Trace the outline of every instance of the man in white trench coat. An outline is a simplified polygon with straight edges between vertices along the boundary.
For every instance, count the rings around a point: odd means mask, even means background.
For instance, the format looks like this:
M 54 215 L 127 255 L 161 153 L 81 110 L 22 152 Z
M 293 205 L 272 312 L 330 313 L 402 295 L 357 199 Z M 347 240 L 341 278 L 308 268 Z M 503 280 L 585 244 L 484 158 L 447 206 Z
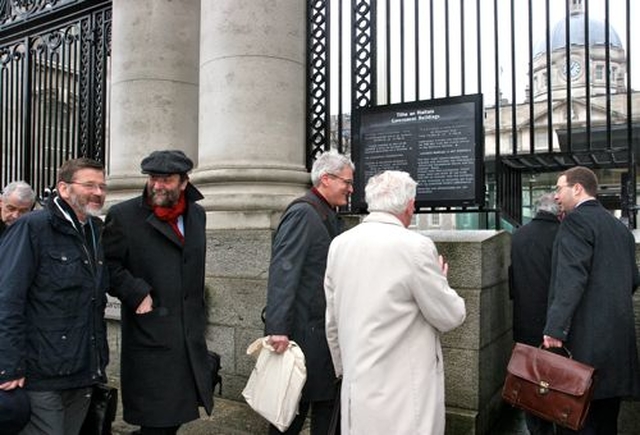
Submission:
M 341 397 L 342 435 L 443 435 L 445 426 L 444 373 L 440 334 L 462 325 L 466 315 L 464 300 L 447 284 L 448 267 L 429 238 L 407 229 L 413 216 L 417 183 L 406 172 L 386 171 L 371 178 L 365 189 L 365 197 L 370 213 L 361 224 L 335 238 L 330 246 L 325 281 L 325 290 L 327 302 L 326 333 L 337 377 L 343 376 Z

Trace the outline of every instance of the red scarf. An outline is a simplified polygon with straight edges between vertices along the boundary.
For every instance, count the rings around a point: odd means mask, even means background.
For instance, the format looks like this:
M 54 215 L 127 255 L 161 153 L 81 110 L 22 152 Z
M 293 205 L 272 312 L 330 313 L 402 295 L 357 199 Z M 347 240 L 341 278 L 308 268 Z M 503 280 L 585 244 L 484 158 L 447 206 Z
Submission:
M 186 201 L 183 190 L 176 204 L 171 207 L 156 206 L 152 206 L 153 212 L 158 219 L 168 222 L 173 230 L 178 236 L 181 242 L 184 243 L 184 237 L 177 225 L 179 216 L 183 215 L 186 209 Z

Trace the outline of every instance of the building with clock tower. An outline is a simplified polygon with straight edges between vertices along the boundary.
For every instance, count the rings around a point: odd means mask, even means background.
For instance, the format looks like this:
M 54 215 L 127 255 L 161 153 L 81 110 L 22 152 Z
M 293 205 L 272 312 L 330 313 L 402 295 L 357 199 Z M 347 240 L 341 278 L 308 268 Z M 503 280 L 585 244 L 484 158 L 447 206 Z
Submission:
M 532 59 L 526 79 L 525 98 L 522 102 L 501 101 L 495 106 L 485 108 L 485 152 L 490 161 L 498 140 L 501 156 L 515 155 L 522 156 L 569 152 L 569 141 L 572 151 L 579 151 L 592 147 L 603 149 L 609 142 L 614 149 L 626 149 L 630 145 L 639 149 L 638 136 L 640 129 L 640 91 L 628 87 L 628 57 L 623 40 L 613 26 L 607 24 L 596 11 L 589 11 L 583 0 L 572 0 L 568 18 L 564 17 L 551 26 L 547 35 L 547 31 L 532 45 Z M 556 174 L 553 168 L 538 167 L 534 163 L 522 173 L 523 217 L 526 222 L 533 215 L 532 206 L 537 196 L 550 190 L 555 183 Z M 603 190 L 598 195 L 610 210 L 620 210 L 622 168 L 597 170 Z M 632 132 L 632 144 L 628 139 L 629 124 Z M 458 218 L 455 227 L 466 227 Z
M 566 47 L 567 33 L 567 22 L 564 18 L 557 23 L 550 32 L 550 42 L 547 46 L 546 36 L 539 40 L 534 49 L 533 68 L 533 88 L 530 92 L 535 102 L 547 100 L 549 83 L 551 83 L 551 96 L 554 101 L 567 100 L 567 85 L 571 85 L 571 94 L 573 98 L 585 98 L 589 87 L 591 96 L 607 94 L 607 61 L 609 66 L 609 86 L 611 94 L 618 94 L 626 92 L 625 81 L 627 70 L 626 54 L 619 35 L 613 27 L 609 27 L 609 35 L 606 34 L 606 24 L 603 20 L 590 17 L 586 26 L 587 17 L 581 0 L 573 0 L 569 20 L 569 35 L 570 47 L 568 60 Z M 550 68 L 546 67 L 550 59 Z M 607 43 L 609 47 L 607 60 Z M 588 36 L 589 44 L 585 43 Z M 589 74 L 591 80 L 586 80 Z

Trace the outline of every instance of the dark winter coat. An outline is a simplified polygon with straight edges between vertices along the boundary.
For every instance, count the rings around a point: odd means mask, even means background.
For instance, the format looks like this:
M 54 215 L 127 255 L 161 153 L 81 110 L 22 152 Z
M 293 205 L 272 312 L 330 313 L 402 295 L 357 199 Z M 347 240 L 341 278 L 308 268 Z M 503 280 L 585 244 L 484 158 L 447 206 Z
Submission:
M 553 244 L 560 225 L 558 218 L 552 213 L 545 211 L 539 211 L 531 221 L 520 228 L 513 235 L 511 245 L 511 265 L 509 269 L 510 287 L 510 295 L 513 301 L 513 337 L 515 341 L 535 346 L 541 345 L 543 336 L 543 330 L 546 320 L 547 303 L 551 272 Z
M 90 217 L 93 236 L 86 237 L 75 228 L 80 228 L 71 208 L 60 199 L 49 201 L 45 208 L 28 214 L 16 221 L 4 235 L 0 247 L 0 343 L 0 383 L 26 377 L 26 388 L 32 390 L 59 390 L 84 387 L 105 381 L 104 371 L 109 357 L 104 316 L 108 280 L 100 238 L 101 220 Z M 63 215 L 56 203 L 61 203 L 70 218 Z
M 594 399 L 635 396 L 640 395 L 640 369 L 637 353 L 632 294 L 640 282 L 635 257 L 635 241 L 631 232 L 596 201 L 592 200 L 583 203 L 565 217 L 559 229 L 554 246 L 552 274 L 545 334 L 563 341 L 576 360 L 590 364 L 597 369 L 597 374 Z
M 338 234 L 338 224 L 336 212 L 325 202 L 312 192 L 307 192 L 302 201 L 298 200 L 286 210 L 282 217 L 273 241 L 271 262 L 269 272 L 266 317 L 266 335 L 286 335 L 300 346 L 305 356 L 307 368 L 307 380 L 303 390 L 302 401 L 313 401 L 330 400 L 335 397 L 335 374 L 325 334 L 325 320 L 326 302 L 324 290 L 324 276 L 329 246 L 333 237 Z
M 160 427 L 175 426 L 198 418 L 198 403 L 210 413 L 213 405 L 212 396 L 211 369 L 208 362 L 205 335 L 207 322 L 204 291 L 206 238 L 205 229 L 205 214 L 203 208 L 195 203 L 203 196 L 189 183 L 186 190 L 187 208 L 184 216 L 184 246 L 168 223 L 157 219 L 146 200 L 146 194 L 113 206 L 108 212 L 105 224 L 104 245 L 112 283 L 110 292 L 122 301 L 121 316 L 122 341 L 121 350 L 121 378 L 124 419 L 131 424 Z M 149 293 L 155 304 L 152 312 L 140 315 L 135 313 L 136 308 Z

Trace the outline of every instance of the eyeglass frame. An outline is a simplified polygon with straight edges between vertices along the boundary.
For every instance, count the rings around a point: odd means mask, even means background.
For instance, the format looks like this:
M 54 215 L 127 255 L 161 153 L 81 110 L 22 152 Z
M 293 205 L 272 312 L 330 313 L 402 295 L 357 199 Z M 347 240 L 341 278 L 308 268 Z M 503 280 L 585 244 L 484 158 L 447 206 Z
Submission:
M 354 187 L 354 180 L 350 179 L 346 179 L 342 177 L 332 173 L 326 173 L 327 176 L 333 177 L 340 180 L 348 186 L 353 187 Z
M 103 184 L 90 182 L 85 182 L 71 181 L 65 183 L 70 184 L 76 184 L 81 186 L 86 189 L 94 191 L 99 190 L 103 192 L 108 192 L 108 186 L 107 184 Z
M 559 194 L 564 188 L 568 187 L 570 188 L 575 186 L 575 183 L 571 184 L 566 184 L 562 186 L 556 186 L 555 190 L 555 194 Z

